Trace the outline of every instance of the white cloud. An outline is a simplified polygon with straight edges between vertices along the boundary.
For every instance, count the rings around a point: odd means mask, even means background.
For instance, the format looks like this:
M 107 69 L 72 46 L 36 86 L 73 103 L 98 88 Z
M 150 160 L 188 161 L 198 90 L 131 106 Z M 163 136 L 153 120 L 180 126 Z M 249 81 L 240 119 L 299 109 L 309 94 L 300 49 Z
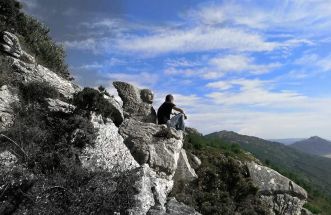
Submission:
M 190 77 L 201 77 L 205 79 L 216 79 L 224 76 L 230 73 L 240 73 L 245 72 L 245 74 L 258 75 L 264 74 L 270 72 L 276 68 L 280 67 L 282 65 L 280 63 L 260 64 L 256 64 L 253 58 L 245 55 L 238 55 L 228 54 L 230 55 L 225 55 L 204 59 L 204 64 L 200 62 L 195 63 L 186 61 L 175 61 L 175 63 L 170 63 L 173 65 L 165 69 L 164 73 L 167 75 L 172 75 Z M 203 67 L 200 65 L 204 65 Z
M 126 73 L 108 73 L 106 76 L 106 77 L 111 83 L 114 81 L 124 81 L 132 84 L 136 86 L 141 88 L 145 88 L 150 87 L 156 84 L 159 78 L 158 74 L 152 73 L 143 72 L 139 73 L 130 74 Z
M 226 56 L 218 57 L 210 59 L 209 63 L 212 65 L 216 66 L 217 69 L 223 72 L 240 72 L 245 71 L 249 73 L 256 74 L 263 74 L 268 72 L 280 66 L 280 63 L 273 63 L 266 65 L 258 65 L 254 63 L 252 58 L 242 55 L 228 55 Z
M 198 26 L 200 27 L 191 28 L 183 30 L 171 30 L 145 36 L 132 36 L 118 41 L 117 48 L 124 51 L 136 53 L 142 53 L 148 55 L 157 55 L 172 52 L 179 53 L 196 52 L 222 50 L 230 50 L 242 52 L 245 51 L 257 52 L 262 51 L 270 51 L 276 48 L 278 44 L 274 42 L 267 42 L 261 35 L 234 28 L 219 28 Z
M 316 54 L 306 54 L 301 57 L 301 58 L 298 59 L 293 63 L 298 64 L 304 66 L 308 66 L 313 67 L 319 71 L 325 72 L 330 71 L 331 71 L 331 55 L 328 55 L 323 57 L 319 56 Z
M 287 108 L 300 107 L 303 101 L 305 101 L 306 97 L 297 93 L 288 91 L 281 91 L 279 92 L 270 90 L 270 82 L 258 80 L 257 79 L 253 80 L 240 79 L 236 80 L 214 82 L 207 84 L 207 87 L 223 90 L 222 92 L 219 91 L 213 92 L 207 95 L 209 97 L 217 104 L 230 105 L 245 105 L 264 106 L 274 108 Z M 237 86 L 239 87 L 239 91 L 230 91 L 229 89 Z

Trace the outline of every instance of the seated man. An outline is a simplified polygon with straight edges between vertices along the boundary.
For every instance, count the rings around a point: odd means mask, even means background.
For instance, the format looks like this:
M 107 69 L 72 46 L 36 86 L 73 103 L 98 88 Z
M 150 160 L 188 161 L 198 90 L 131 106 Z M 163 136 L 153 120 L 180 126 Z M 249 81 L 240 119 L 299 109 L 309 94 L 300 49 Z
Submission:
M 184 119 L 188 119 L 187 118 L 183 110 L 177 107 L 176 106 L 173 102 L 174 102 L 174 97 L 170 94 L 166 96 L 165 101 L 159 108 L 157 112 L 158 124 L 167 124 L 168 127 L 172 127 L 178 130 L 182 130 L 183 131 L 185 130 L 185 126 Z M 172 112 L 172 110 L 174 110 L 179 112 L 181 112 L 170 119 L 170 116 Z

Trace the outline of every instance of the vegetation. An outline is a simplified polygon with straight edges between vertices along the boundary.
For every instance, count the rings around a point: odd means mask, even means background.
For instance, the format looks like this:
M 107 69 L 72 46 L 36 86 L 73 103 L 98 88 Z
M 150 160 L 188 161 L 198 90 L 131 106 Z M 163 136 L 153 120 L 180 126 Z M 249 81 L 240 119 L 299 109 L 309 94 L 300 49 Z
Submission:
M 331 159 L 305 154 L 282 144 L 276 143 L 253 137 L 237 134 L 233 132 L 222 132 L 218 133 L 214 133 L 206 136 L 208 138 L 215 139 L 215 138 L 221 141 L 238 144 L 245 150 L 252 153 L 255 157 L 262 161 L 267 165 L 289 178 L 307 190 L 309 197 L 306 207 L 317 213 L 320 210 L 322 215 L 329 215 L 331 206 L 330 195 L 331 197 L 331 181 L 329 180 L 331 177 Z
M 9 31 L 16 34 L 20 35 L 22 45 L 28 52 L 33 54 L 36 59 L 37 63 L 41 64 L 47 67 L 66 79 L 70 79 L 70 75 L 69 73 L 67 64 L 65 62 L 65 53 L 63 47 L 58 45 L 53 41 L 49 35 L 49 30 L 46 26 L 39 22 L 35 19 L 22 13 L 21 10 L 22 5 L 18 1 L 14 0 L 0 0 L 0 32 L 5 31 Z
M 8 195 L 2 195 L 0 201 L 8 200 L 14 205 L 18 205 L 23 202 L 26 207 L 40 209 L 46 205 L 39 202 L 41 197 L 38 195 L 46 193 L 43 197 L 45 201 L 51 201 L 49 195 L 60 195 L 61 197 L 54 197 L 58 202 L 65 201 L 71 195 L 84 195 L 80 192 L 80 186 L 89 180 L 93 176 L 83 169 L 79 163 L 78 156 L 83 148 L 89 145 L 93 145 L 95 138 L 95 131 L 89 119 L 82 114 L 84 110 L 76 110 L 70 113 L 56 112 L 51 112 L 47 110 L 45 98 L 57 98 L 59 94 L 54 88 L 44 83 L 30 83 L 19 87 L 20 103 L 14 105 L 15 118 L 13 124 L 1 137 L 1 147 L 6 148 L 17 155 L 24 166 L 18 167 L 19 171 L 8 174 L 0 174 L 0 182 L 7 187 L 5 190 Z M 23 186 L 28 190 L 32 185 L 24 185 L 23 181 L 29 181 L 26 177 L 32 174 L 35 175 L 38 179 L 29 196 L 14 194 L 21 191 Z M 59 210 L 51 214 L 59 214 L 56 212 L 64 211 L 59 209 L 60 205 L 54 205 L 49 203 L 46 211 Z M 13 180 L 22 185 L 16 186 Z M 30 214 L 40 214 L 35 211 Z M 64 203 L 62 207 L 68 207 Z M 70 205 L 75 204 L 69 201 Z M 18 209 L 14 206 L 13 210 Z M 85 190 L 81 192 L 89 192 Z
M 79 109 L 84 110 L 90 113 L 92 111 L 103 116 L 104 119 L 112 117 L 113 111 L 107 100 L 106 98 L 105 100 L 105 95 L 109 95 L 107 91 L 101 85 L 98 90 L 91 88 L 85 88 L 81 91 L 75 94 L 73 100 L 73 104 Z
M 196 171 L 199 178 L 188 184 L 182 182 L 176 185 L 171 194 L 180 201 L 194 207 L 195 209 L 203 214 L 233 214 L 237 213 L 244 214 L 268 214 L 266 209 L 256 196 L 257 189 L 252 183 L 247 170 L 238 159 L 244 160 L 251 159 L 247 154 L 242 151 L 238 145 L 215 140 L 210 140 L 196 134 L 189 134 L 186 138 L 184 145 L 189 155 L 191 153 L 196 155 L 201 159 L 202 163 L 200 167 Z

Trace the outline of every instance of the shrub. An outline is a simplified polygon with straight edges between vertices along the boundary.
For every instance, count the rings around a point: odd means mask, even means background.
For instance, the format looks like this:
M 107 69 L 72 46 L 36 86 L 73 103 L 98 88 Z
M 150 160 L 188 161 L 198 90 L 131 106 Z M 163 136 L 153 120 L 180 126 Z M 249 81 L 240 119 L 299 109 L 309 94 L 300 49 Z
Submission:
M 108 101 L 104 97 L 105 93 L 107 93 L 106 91 L 101 88 L 101 90 L 100 91 L 92 88 L 84 88 L 83 90 L 75 94 L 73 98 L 73 104 L 79 109 L 85 110 L 89 112 L 93 111 L 97 113 L 97 114 L 101 114 L 104 118 L 109 118 L 113 115 L 113 111 Z
M 20 92 L 22 100 L 28 104 L 33 103 L 39 103 L 43 102 L 47 98 L 54 98 L 52 99 L 58 98 L 60 94 L 58 92 L 55 88 L 46 82 L 29 82 L 31 83 L 20 84 L 19 89 L 20 87 Z
M 55 112 L 49 112 L 46 106 L 45 98 L 56 98 L 59 94 L 54 88 L 45 83 L 34 82 L 26 84 L 20 86 L 20 103 L 14 106 L 15 117 L 13 125 L 5 134 L 18 143 L 24 150 L 28 157 L 27 159 L 30 166 L 35 167 L 43 172 L 52 172 L 54 169 L 63 168 L 70 162 L 76 162 L 76 157 L 80 150 L 86 146 L 94 144 L 95 132 L 92 124 L 89 119 L 80 115 L 79 111 L 71 113 Z
M 196 171 L 198 178 L 193 182 L 186 184 L 183 182 L 176 185 L 172 193 L 178 200 L 195 208 L 195 209 L 203 214 L 237 214 L 268 214 L 266 210 L 256 195 L 257 189 L 252 183 L 247 170 L 240 162 L 233 158 L 224 156 L 218 149 L 204 149 L 202 150 L 195 150 L 194 154 L 201 158 L 202 164 Z

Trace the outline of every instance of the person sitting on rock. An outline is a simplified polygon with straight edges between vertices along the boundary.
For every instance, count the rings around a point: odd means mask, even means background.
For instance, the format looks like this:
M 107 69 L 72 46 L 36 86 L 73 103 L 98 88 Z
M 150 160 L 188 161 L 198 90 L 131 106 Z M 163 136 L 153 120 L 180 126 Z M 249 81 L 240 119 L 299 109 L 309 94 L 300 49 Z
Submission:
M 176 105 L 174 103 L 174 99 L 173 95 L 170 94 L 166 96 L 165 101 L 159 108 L 157 112 L 158 125 L 159 124 L 165 124 L 169 127 L 172 127 L 176 129 L 176 130 L 180 130 L 184 131 L 185 130 L 185 126 L 184 119 L 187 119 L 187 117 L 183 110 L 180 108 L 176 107 Z M 170 116 L 173 110 L 180 112 L 173 117 L 171 119 Z

